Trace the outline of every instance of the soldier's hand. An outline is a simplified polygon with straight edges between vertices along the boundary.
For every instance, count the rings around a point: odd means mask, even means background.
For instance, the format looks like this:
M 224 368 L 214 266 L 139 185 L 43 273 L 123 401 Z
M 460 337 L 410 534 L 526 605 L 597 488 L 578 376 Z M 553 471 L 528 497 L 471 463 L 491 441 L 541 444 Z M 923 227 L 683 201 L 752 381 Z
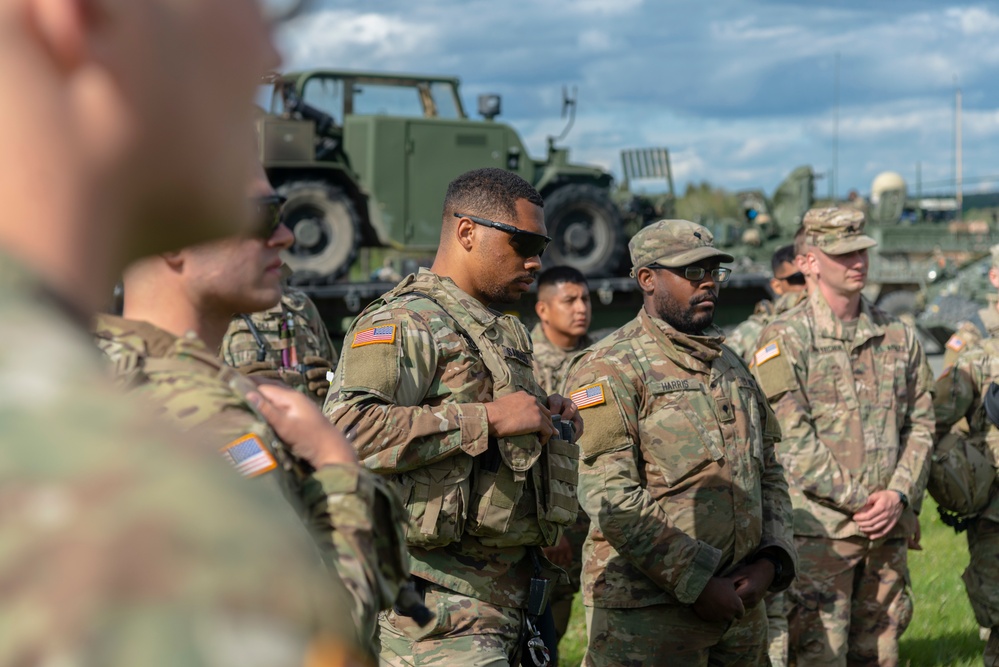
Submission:
M 734 583 L 736 592 L 743 601 L 745 608 L 749 609 L 753 608 L 761 602 L 772 584 L 775 576 L 774 564 L 765 559 L 760 559 L 752 563 L 741 566 L 730 575 Z
M 732 579 L 719 577 L 712 577 L 692 606 L 693 611 L 704 621 L 713 622 L 723 621 L 728 622 L 741 617 L 745 614 L 745 605 L 737 593 Z
M 328 465 L 345 464 L 357 464 L 358 460 L 355 450 L 339 430 L 333 426 L 319 410 L 312 399 L 290 388 L 266 384 L 258 386 L 258 393 L 249 393 L 248 398 L 257 408 L 284 443 L 291 449 L 292 453 L 318 469 Z
M 871 493 L 864 507 L 853 515 L 853 519 L 861 530 L 869 539 L 874 540 L 884 537 L 890 533 L 897 523 L 902 514 L 903 508 L 900 497 L 895 491 L 887 490 L 882 490 Z
M 525 391 L 519 391 L 484 404 L 490 435 L 502 437 L 537 433 L 544 444 L 550 439 L 558 434 L 551 420 L 551 412 L 533 396 Z
M 571 400 L 558 394 L 553 394 L 548 397 L 548 406 L 551 413 L 560 415 L 563 420 L 570 421 L 573 425 L 575 436 L 577 440 L 583 433 L 584 424 L 577 407 Z
M 255 379 L 265 379 L 284 382 L 280 370 L 274 362 L 270 361 L 262 361 L 258 362 L 254 362 L 237 367 L 237 369 L 241 374 L 252 377 Z
M 308 368 L 304 371 L 304 375 L 309 391 L 320 399 L 324 399 L 329 390 L 329 381 L 326 373 L 332 369 L 329 361 L 321 357 L 308 355 L 303 359 L 302 364 Z
M 573 556 L 571 543 L 568 537 L 563 535 L 559 543 L 553 546 L 544 548 L 543 552 L 547 559 L 556 565 L 563 568 L 569 568 L 572 564 Z

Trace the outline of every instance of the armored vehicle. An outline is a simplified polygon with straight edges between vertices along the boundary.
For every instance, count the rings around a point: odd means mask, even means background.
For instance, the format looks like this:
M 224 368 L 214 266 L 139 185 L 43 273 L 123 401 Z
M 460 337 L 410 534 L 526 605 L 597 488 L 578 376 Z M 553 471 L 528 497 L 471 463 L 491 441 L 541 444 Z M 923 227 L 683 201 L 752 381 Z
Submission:
M 591 276 L 613 276 L 627 256 L 626 241 L 646 220 L 670 213 L 673 191 L 652 198 L 633 195 L 625 188 L 614 188 L 612 175 L 602 169 L 571 163 L 567 151 L 550 138 L 545 159 L 532 159 L 514 128 L 494 120 L 502 108 L 499 95 L 480 95 L 479 112 L 485 120 L 468 119 L 460 94 L 458 78 L 330 70 L 292 72 L 274 77 L 270 112 L 260 118 L 258 127 L 263 164 L 279 193 L 287 197 L 286 220 L 296 239 L 286 258 L 296 284 L 319 286 L 346 281 L 394 280 L 431 259 L 438 243 L 443 195 L 450 180 L 466 170 L 490 166 L 514 171 L 533 184 L 544 196 L 547 230 L 553 241 L 545 255 L 546 264 L 568 264 Z M 635 178 L 664 178 L 673 187 L 666 149 L 632 151 L 624 158 Z M 567 98 L 563 110 L 575 108 L 575 101 Z

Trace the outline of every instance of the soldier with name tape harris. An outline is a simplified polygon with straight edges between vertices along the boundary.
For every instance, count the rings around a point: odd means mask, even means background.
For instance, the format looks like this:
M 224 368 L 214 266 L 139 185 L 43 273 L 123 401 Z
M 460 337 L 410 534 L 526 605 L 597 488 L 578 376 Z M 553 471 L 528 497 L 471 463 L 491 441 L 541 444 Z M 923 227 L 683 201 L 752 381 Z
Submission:
M 719 287 L 730 271 L 718 263 L 734 259 L 714 246 L 709 230 L 684 220 L 663 220 L 641 230 L 630 242 L 633 271 L 644 294 L 644 307 L 633 321 L 596 344 L 573 366 L 566 383 L 587 427 L 581 445 L 579 498 L 592 522 L 584 549 L 583 590 L 587 610 L 588 644 L 584 665 L 759 665 L 767 662 L 767 619 L 762 600 L 767 591 L 784 590 L 795 576 L 796 563 L 787 486 L 773 447 L 780 437 L 778 422 L 743 360 L 724 345 L 721 331 L 711 325 Z

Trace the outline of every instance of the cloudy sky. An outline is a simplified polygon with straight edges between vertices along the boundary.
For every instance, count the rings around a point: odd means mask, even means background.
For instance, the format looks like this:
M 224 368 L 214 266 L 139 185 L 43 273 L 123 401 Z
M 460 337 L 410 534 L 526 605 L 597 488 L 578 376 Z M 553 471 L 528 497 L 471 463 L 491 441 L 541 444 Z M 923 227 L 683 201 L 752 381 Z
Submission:
M 964 173 L 967 180 L 999 175 L 999 47 L 999 2 L 962 4 L 933 0 L 368 0 L 315 0 L 313 11 L 285 27 L 279 37 L 287 69 L 314 66 L 459 75 L 466 109 L 474 111 L 478 93 L 493 92 L 503 95 L 503 120 L 518 128 L 534 156 L 543 155 L 546 136 L 561 133 L 560 109 L 562 85 L 578 86 L 577 124 L 567 139 L 574 160 L 603 165 L 618 174 L 620 148 L 663 145 L 670 149 L 677 184 L 705 180 L 728 188 L 763 187 L 769 192 L 796 165 L 809 164 L 822 173 L 832 165 L 836 58 L 840 74 L 838 194 L 854 188 L 866 194 L 877 172 L 900 171 L 914 191 L 918 162 L 926 185 L 953 178 L 953 125 L 955 80 L 963 92 Z M 829 179 L 816 183 L 819 194 L 828 192 Z M 999 177 L 984 186 L 999 189 Z M 982 186 L 969 182 L 966 191 Z

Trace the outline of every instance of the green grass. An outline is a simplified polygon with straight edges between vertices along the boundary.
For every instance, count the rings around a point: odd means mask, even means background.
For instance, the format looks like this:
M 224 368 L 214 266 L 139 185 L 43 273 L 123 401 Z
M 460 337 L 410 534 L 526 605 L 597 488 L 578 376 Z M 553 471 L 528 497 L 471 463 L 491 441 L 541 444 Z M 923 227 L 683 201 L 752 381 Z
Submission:
M 914 592 L 915 609 L 912 623 L 901 640 L 901 665 L 909 667 L 978 667 L 981 663 L 981 652 L 984 647 L 960 577 L 968 562 L 967 546 L 964 534 L 958 535 L 941 523 L 934 503 L 927 499 L 922 516 L 922 551 L 909 553 L 909 563 Z M 574 600 L 573 613 L 567 633 L 560 644 L 560 667 L 577 667 L 581 662 L 586 643 L 585 615 L 580 596 Z

